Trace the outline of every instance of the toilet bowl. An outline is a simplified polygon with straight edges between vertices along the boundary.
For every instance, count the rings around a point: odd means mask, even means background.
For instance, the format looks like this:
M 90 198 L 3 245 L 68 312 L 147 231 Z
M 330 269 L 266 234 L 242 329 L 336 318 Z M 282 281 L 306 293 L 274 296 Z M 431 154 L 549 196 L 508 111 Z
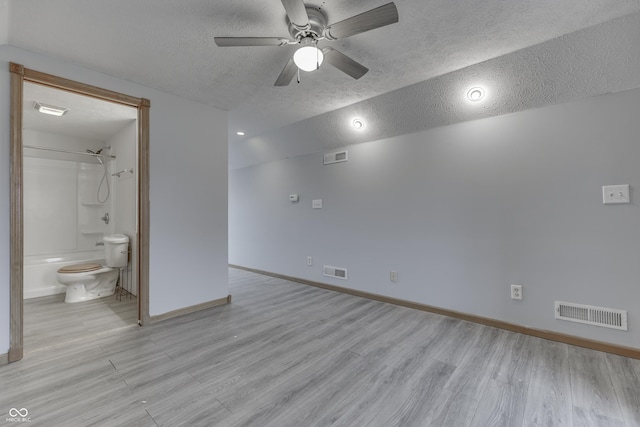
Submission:
M 94 263 L 92 264 L 80 264 L 72 265 L 60 268 L 57 273 L 58 282 L 67 286 L 66 292 L 65 302 L 70 303 L 85 301 L 109 296 L 114 294 L 119 274 L 119 270 Z
M 65 302 L 72 303 L 91 300 L 106 297 L 114 294 L 119 275 L 119 268 L 128 266 L 128 236 L 120 234 L 104 235 L 105 265 L 93 263 L 76 264 L 62 267 L 57 272 L 58 282 L 66 286 Z

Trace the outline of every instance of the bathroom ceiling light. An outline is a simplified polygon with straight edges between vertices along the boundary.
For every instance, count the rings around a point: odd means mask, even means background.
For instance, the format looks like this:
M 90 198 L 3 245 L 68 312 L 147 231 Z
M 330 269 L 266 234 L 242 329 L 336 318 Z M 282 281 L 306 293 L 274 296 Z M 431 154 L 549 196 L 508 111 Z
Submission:
M 352 123 L 353 127 L 356 129 L 361 129 L 364 127 L 364 123 L 363 120 L 359 119 L 354 119 Z
M 64 115 L 70 110 L 67 108 L 54 106 L 42 103 L 36 101 L 34 104 L 34 108 L 41 113 L 55 116 L 59 117 Z
M 483 99 L 485 94 L 484 89 L 480 87 L 471 87 L 467 92 L 467 96 L 468 100 L 473 102 L 477 102 Z
M 236 134 L 240 136 L 244 136 L 245 134 L 245 132 L 241 131 L 237 131 Z

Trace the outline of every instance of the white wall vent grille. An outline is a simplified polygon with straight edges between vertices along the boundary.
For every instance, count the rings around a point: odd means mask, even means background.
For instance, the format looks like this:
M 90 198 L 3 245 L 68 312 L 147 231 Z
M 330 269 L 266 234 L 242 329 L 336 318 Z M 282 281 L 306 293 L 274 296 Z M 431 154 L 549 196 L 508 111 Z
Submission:
M 347 280 L 347 269 L 345 268 L 341 268 L 330 266 L 325 265 L 323 268 L 323 275 L 325 276 L 332 277 L 340 279 Z
M 324 159 L 323 161 L 324 165 L 336 163 L 340 162 L 344 162 L 348 161 L 348 150 L 347 150 L 342 151 L 329 153 L 324 154 Z
M 628 330 L 627 323 L 627 311 L 623 310 L 618 310 L 593 306 L 555 301 L 555 318 L 570 321 L 599 326 L 621 330 Z

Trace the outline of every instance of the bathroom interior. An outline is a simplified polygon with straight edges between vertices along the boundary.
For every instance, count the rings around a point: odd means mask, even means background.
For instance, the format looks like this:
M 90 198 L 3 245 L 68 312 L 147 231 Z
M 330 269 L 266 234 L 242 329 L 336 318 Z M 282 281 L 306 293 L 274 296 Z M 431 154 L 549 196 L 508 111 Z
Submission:
M 137 161 L 137 108 L 25 81 L 23 103 L 23 249 L 24 347 L 28 351 L 98 335 L 114 329 L 137 324 L 138 314 L 136 273 L 137 197 L 138 186 Z

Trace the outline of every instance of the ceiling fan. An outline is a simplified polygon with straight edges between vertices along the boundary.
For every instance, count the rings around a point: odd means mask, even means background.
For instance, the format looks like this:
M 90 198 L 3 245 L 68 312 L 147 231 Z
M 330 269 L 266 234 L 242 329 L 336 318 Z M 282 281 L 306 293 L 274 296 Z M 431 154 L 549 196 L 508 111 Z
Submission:
M 275 82 L 275 86 L 287 86 L 298 72 L 299 83 L 299 70 L 308 71 L 317 70 L 324 61 L 356 79 L 361 78 L 369 69 L 332 47 L 317 48 L 318 40 L 335 40 L 344 38 L 398 22 L 398 10 L 393 2 L 384 5 L 336 23 L 327 26 L 327 16 L 321 8 L 305 4 L 302 0 L 281 0 L 286 12 L 289 32 L 293 40 L 279 37 L 214 37 L 215 44 L 221 47 L 267 46 L 282 46 L 297 44 L 301 46 L 291 57 Z

